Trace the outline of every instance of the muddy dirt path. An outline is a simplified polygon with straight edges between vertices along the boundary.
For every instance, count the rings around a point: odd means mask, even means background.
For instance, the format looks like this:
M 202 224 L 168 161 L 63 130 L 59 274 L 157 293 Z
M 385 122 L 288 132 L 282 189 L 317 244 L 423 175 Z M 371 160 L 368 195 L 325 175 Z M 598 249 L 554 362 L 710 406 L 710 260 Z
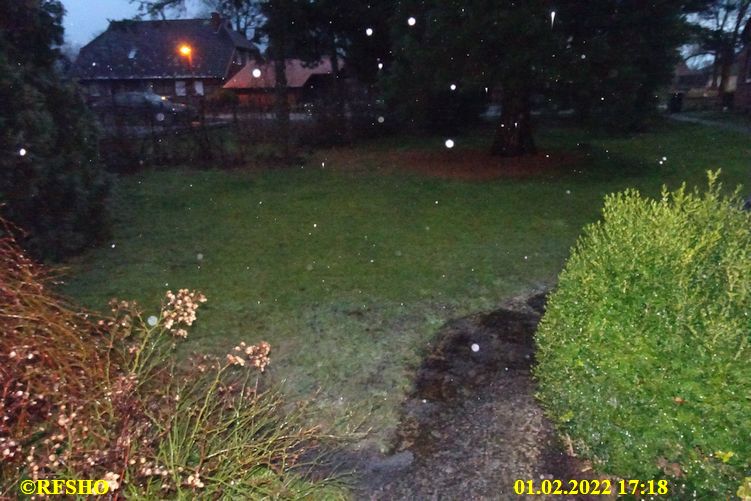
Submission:
M 534 354 L 533 333 L 544 309 L 544 293 L 538 293 L 509 301 L 500 309 L 488 314 L 479 314 L 449 322 L 437 333 L 435 349 L 424 361 L 416 377 L 414 393 L 404 402 L 395 455 L 385 457 L 363 457 L 355 461 L 357 498 L 380 500 L 403 499 L 417 500 L 462 499 L 482 500 L 527 499 L 514 493 L 514 482 L 533 480 L 538 487 L 541 479 L 576 479 L 593 478 L 586 464 L 566 454 L 534 396 L 535 388 L 530 372 Z M 547 499 L 589 499 L 585 496 L 559 496 Z M 537 495 L 527 498 L 539 500 L 547 496 Z

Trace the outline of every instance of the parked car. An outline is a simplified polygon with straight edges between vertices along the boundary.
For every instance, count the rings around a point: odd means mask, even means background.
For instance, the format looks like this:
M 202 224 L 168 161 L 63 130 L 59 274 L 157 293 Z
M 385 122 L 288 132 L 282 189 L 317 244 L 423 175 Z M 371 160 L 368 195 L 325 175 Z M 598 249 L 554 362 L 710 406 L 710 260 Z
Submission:
M 181 121 L 192 121 L 198 119 L 198 112 L 194 107 L 181 103 L 176 103 L 163 96 L 150 92 L 125 92 L 116 94 L 110 99 L 105 99 L 96 103 L 93 107 L 96 112 L 107 114 L 111 113 L 130 118 L 153 120 L 158 123 Z

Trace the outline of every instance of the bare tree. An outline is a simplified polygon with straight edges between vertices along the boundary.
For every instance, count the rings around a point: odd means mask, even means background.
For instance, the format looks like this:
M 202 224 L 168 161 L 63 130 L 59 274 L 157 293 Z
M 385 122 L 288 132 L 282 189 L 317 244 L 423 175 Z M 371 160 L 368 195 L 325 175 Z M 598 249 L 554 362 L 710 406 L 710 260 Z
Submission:
M 713 61 L 713 67 L 712 86 L 719 89 L 722 94 L 726 94 L 729 90 L 729 86 L 732 68 L 738 52 L 743 47 L 742 33 L 751 16 L 751 0 L 716 0 L 709 3 L 707 8 L 697 14 L 694 19 L 697 33 L 694 53 L 689 57 L 710 57 Z

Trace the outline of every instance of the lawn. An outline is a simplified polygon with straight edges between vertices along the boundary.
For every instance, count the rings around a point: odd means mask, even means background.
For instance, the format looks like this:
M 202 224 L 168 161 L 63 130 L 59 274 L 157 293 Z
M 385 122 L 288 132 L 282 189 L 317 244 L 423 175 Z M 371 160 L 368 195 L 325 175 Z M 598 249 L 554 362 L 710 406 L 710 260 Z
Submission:
M 751 114 L 735 111 L 694 111 L 692 112 L 686 112 L 682 114 L 692 118 L 697 118 L 705 120 L 720 122 L 735 126 L 751 128 Z
M 374 429 L 373 440 L 384 447 L 397 419 L 398 405 L 410 384 L 410 373 L 429 346 L 432 333 L 447 319 L 496 306 L 507 297 L 533 287 L 553 283 L 583 225 L 597 219 L 604 194 L 631 186 L 656 195 L 662 182 L 674 188 L 682 179 L 703 186 L 707 169 L 723 168 L 723 182 L 731 186 L 749 181 L 751 158 L 748 136 L 695 125 L 662 124 L 650 133 L 619 139 L 598 138 L 574 129 L 544 129 L 539 136 L 543 151 L 576 159 L 562 172 L 543 172 L 531 177 L 475 181 L 433 177 L 401 168 L 399 153 L 418 151 L 472 158 L 488 138 L 482 131 L 458 139 L 452 152 L 443 147 L 444 138 L 422 139 L 388 138 L 351 148 L 315 152 L 303 165 L 288 169 L 223 171 L 180 168 L 147 171 L 119 179 L 113 202 L 116 219 L 111 242 L 71 262 L 64 292 L 92 308 L 103 308 L 110 297 L 135 298 L 152 313 L 166 289 L 193 288 L 203 291 L 209 300 L 182 351 L 223 353 L 239 342 L 269 341 L 273 346 L 271 375 L 294 398 L 316 395 L 318 418 L 323 422 L 348 427 L 361 422 Z

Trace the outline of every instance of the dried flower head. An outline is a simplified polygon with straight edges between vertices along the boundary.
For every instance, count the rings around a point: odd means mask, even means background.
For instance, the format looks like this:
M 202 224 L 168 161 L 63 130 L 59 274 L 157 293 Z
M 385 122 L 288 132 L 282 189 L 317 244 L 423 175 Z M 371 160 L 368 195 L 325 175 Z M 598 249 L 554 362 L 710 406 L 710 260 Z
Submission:
M 118 489 L 120 485 L 119 481 L 120 475 L 113 472 L 107 472 L 104 476 L 104 480 L 108 483 L 110 491 L 114 491 Z
M 174 336 L 183 338 L 187 337 L 187 331 L 183 328 L 178 328 L 178 326 L 190 327 L 196 319 L 196 311 L 201 303 L 206 302 L 206 297 L 202 294 L 198 292 L 185 289 L 180 289 L 176 294 L 171 291 L 167 291 L 166 296 L 166 301 L 163 305 L 161 315 L 164 320 L 164 325 L 167 330 L 171 332 Z
M 204 483 L 201 481 L 199 473 L 194 474 L 196 475 L 191 474 L 188 477 L 185 483 L 186 486 L 194 488 L 199 488 L 199 489 L 204 487 Z
M 226 357 L 229 364 L 243 366 L 247 365 L 255 368 L 263 373 L 270 362 L 269 354 L 271 349 L 270 343 L 263 341 L 256 345 L 247 345 L 243 342 L 233 348 L 233 351 L 241 355 L 229 354 Z

